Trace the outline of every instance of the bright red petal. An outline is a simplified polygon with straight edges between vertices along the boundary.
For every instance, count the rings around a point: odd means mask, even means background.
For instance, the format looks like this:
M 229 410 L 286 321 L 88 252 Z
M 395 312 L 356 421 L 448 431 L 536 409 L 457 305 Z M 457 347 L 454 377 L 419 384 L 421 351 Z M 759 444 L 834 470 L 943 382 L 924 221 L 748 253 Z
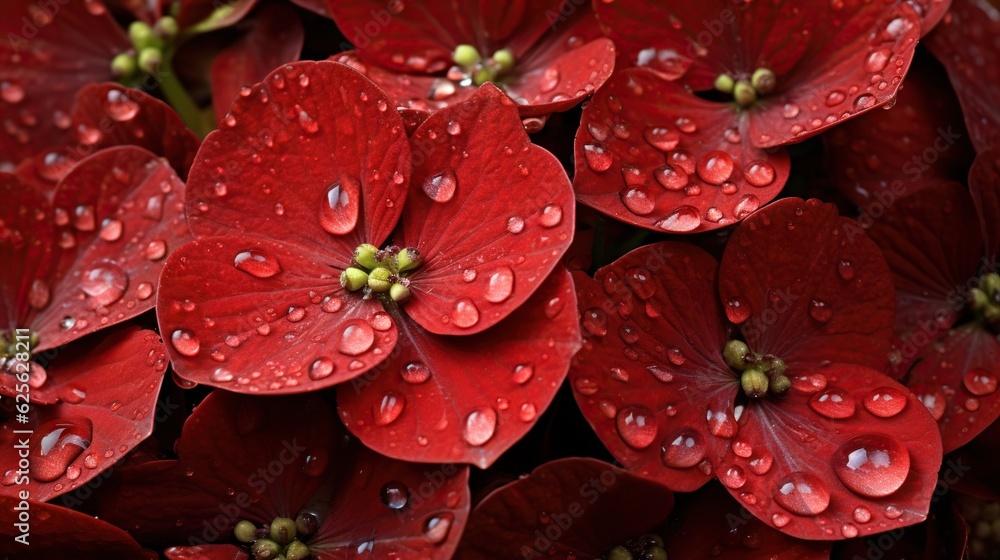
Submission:
M 72 141 L 67 132 L 71 124 L 70 114 L 75 93 L 89 83 L 111 80 L 111 59 L 130 48 L 129 40 L 99 0 L 41 3 L 34 0 L 6 0 L 0 4 L 0 34 L 5 38 L 0 47 L 0 112 L 4 125 L 0 137 L 0 170 L 6 171 L 41 150 L 62 140 Z
M 888 362 L 895 299 L 891 276 L 881 251 L 853 221 L 839 216 L 835 205 L 790 198 L 775 203 L 751 216 L 732 234 L 722 260 L 719 275 L 719 292 L 729 320 L 738 326 L 751 350 L 762 355 L 770 354 L 782 358 L 791 369 L 820 365 L 826 362 L 859 364 L 882 370 Z
M 188 218 L 196 236 L 257 234 L 297 246 L 329 264 L 348 264 L 356 247 L 363 243 L 382 244 L 396 224 L 406 193 L 411 158 L 402 121 L 377 87 L 352 69 L 334 62 L 297 62 L 273 71 L 263 82 L 245 90 L 234 103 L 221 128 L 207 137 L 189 177 Z
M 0 426 L 1 462 L 8 469 L 3 476 L 0 495 L 16 496 L 19 490 L 29 490 L 34 500 L 47 500 L 78 488 L 108 469 L 152 433 L 156 400 L 167 362 L 162 343 L 154 332 L 131 327 L 109 331 L 100 342 L 80 342 L 61 350 L 54 362 L 46 365 L 48 380 L 40 387 L 32 388 L 32 397 L 37 390 L 40 402 L 59 400 L 60 404 L 32 406 L 28 424 L 16 424 L 12 416 Z M 16 443 L 27 437 L 14 430 L 33 430 L 30 443 L 31 462 L 26 484 L 13 484 L 21 475 L 12 467 L 17 464 Z M 8 396 L 14 395 L 14 379 L 2 374 L 2 392 Z
M 795 380 L 788 396 L 780 400 L 765 398 L 747 405 L 730 448 L 715 469 L 720 482 L 755 516 L 791 536 L 815 540 L 836 540 L 885 531 L 888 524 L 897 528 L 926 520 L 943 453 L 939 438 L 932 434 L 933 420 L 918 399 L 903 386 L 880 373 L 864 367 L 836 364 L 810 371 Z
M 181 247 L 169 259 L 161 277 L 157 308 L 160 329 L 169 339 L 168 351 L 177 374 L 188 380 L 239 392 L 294 393 L 313 391 L 353 378 L 387 358 L 397 340 L 396 324 L 377 299 L 366 300 L 341 288 L 338 268 L 297 247 L 256 236 L 207 237 Z
M 920 399 L 938 422 L 946 453 L 956 449 L 967 443 L 994 422 L 1000 414 L 1000 395 L 997 391 L 998 376 L 1000 376 L 1000 342 L 987 330 L 977 324 L 970 324 L 951 331 L 932 345 L 906 378 L 907 385 Z
M 486 560 L 522 558 L 549 558 L 556 560 L 599 557 L 613 547 L 657 528 L 667 517 L 673 504 L 673 497 L 670 491 L 604 462 L 588 458 L 567 458 L 543 464 L 530 474 L 492 492 L 475 507 L 455 558 L 459 560 Z
M 666 81 L 648 69 L 630 69 L 618 73 L 610 79 L 585 108 L 576 139 L 576 172 L 574 187 L 580 201 L 618 219 L 641 227 L 672 233 L 687 233 L 711 230 L 733 224 L 777 196 L 788 178 L 790 163 L 787 153 L 782 149 L 769 153 L 755 147 L 748 128 L 748 119 L 728 105 L 700 99 L 676 83 Z
M 32 321 L 40 340 L 37 350 L 53 348 L 152 309 L 156 288 L 166 255 L 189 240 L 191 236 L 183 215 L 184 185 L 167 162 L 138 147 L 122 146 L 100 151 L 76 165 L 57 186 L 53 199 L 55 236 L 62 251 L 61 266 L 52 276 L 35 278 L 34 289 L 48 291 L 50 301 L 37 312 Z
M 528 431 L 553 399 L 566 374 L 572 356 L 579 348 L 579 327 L 570 275 L 562 269 L 555 271 L 529 300 L 502 322 L 479 335 L 456 337 L 434 335 L 408 320 L 402 319 L 400 340 L 386 364 L 351 382 L 341 385 L 337 394 L 340 414 L 346 426 L 369 447 L 388 456 L 419 462 L 435 461 L 466 462 L 486 468 Z
M 304 31 L 295 10 L 285 5 L 270 5 L 263 6 L 254 21 L 254 27 L 239 40 L 217 55 L 211 67 L 212 100 L 216 116 L 221 124 L 232 103 L 244 86 L 250 86 L 264 79 L 271 70 L 281 65 L 298 60 L 304 40 Z
M 881 249 L 892 272 L 896 291 L 895 339 L 888 372 L 894 378 L 901 378 L 929 344 L 953 325 L 965 307 L 967 294 L 963 288 L 979 266 L 983 248 L 982 237 L 973 202 L 966 188 L 960 185 L 930 181 L 928 187 L 894 202 L 867 232 Z
M 124 531 L 104 521 L 69 509 L 37 501 L 25 502 L 13 497 L 1 496 L 0 501 L 0 534 L 4 541 L 2 549 L 7 560 L 35 560 L 41 558 L 48 560 L 103 560 L 109 558 L 124 560 L 155 560 L 159 557 L 154 551 L 144 549 Z M 15 526 L 21 514 L 25 510 L 30 519 L 23 530 Z M 23 532 L 25 541 L 14 542 Z
M 580 273 L 574 273 L 586 342 L 574 361 L 570 376 L 575 398 L 588 421 L 612 455 L 632 472 L 656 480 L 678 491 L 693 491 L 712 477 L 712 463 L 725 452 L 727 441 L 714 448 L 716 440 L 709 428 L 718 430 L 723 417 L 731 417 L 738 381 L 723 360 L 722 351 L 727 339 L 727 331 L 716 293 L 716 262 L 710 255 L 692 245 L 667 242 L 638 248 L 597 272 L 595 281 Z M 706 410 L 717 411 L 718 421 L 713 416 L 711 425 L 705 420 Z
M 993 261 L 1000 253 L 1000 151 L 996 149 L 988 149 L 979 153 L 972 165 L 969 175 L 969 185 L 979 218 L 986 246 L 985 253 L 988 260 Z M 959 239 L 967 239 L 962 236 L 953 236 Z
M 492 85 L 486 85 L 469 101 L 434 114 L 418 128 L 411 139 L 414 161 L 412 186 L 394 243 L 402 247 L 416 247 L 424 258 L 423 264 L 410 276 L 412 296 L 404 311 L 423 328 L 437 334 L 468 334 L 480 332 L 501 321 L 532 295 L 569 247 L 575 223 L 575 209 L 571 184 L 558 160 L 543 149 L 532 144 L 521 123 L 514 102 Z
M 960 100 L 972 138 L 972 142 L 978 151 L 986 150 L 1000 142 L 1000 111 L 996 102 L 1000 95 L 1000 50 L 994 40 L 1000 33 L 1000 11 L 986 0 L 955 0 L 946 16 L 927 38 L 926 44 L 929 49 L 944 65 Z

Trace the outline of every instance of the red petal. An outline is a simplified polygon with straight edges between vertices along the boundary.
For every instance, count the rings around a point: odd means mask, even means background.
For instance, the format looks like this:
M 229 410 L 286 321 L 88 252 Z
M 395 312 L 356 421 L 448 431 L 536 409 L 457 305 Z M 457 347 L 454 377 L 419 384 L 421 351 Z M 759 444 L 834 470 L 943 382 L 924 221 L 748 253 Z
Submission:
M 50 560 L 100 560 L 111 558 L 126 560 L 155 560 L 159 557 L 155 552 L 145 549 L 124 531 L 104 521 L 69 509 L 38 501 L 24 502 L 17 498 L 2 496 L 0 500 L 0 521 L 2 525 L 0 532 L 5 544 L 5 558 L 12 560 L 29 560 L 43 558 Z M 30 519 L 26 524 L 28 528 L 22 531 L 15 526 L 24 508 L 26 502 Z M 25 541 L 15 543 L 14 538 L 24 534 Z
M 826 151 L 835 186 L 869 215 L 884 212 L 883 206 L 890 205 L 898 198 L 934 183 L 936 179 L 965 181 L 974 154 L 954 90 L 941 86 L 947 78 L 943 70 L 933 59 L 924 55 L 907 75 L 905 88 L 901 91 L 892 109 L 872 112 L 838 126 L 825 135 Z
M 810 384 L 793 382 L 791 393 L 781 401 L 767 398 L 748 404 L 735 439 L 716 469 L 718 478 L 743 505 L 758 518 L 795 537 L 819 540 L 836 540 L 885 531 L 882 521 L 898 528 L 925 520 L 941 463 L 941 441 L 930 432 L 933 420 L 917 398 L 902 386 L 882 374 L 864 367 L 837 364 L 809 372 Z M 771 466 L 763 469 L 761 461 Z
M 882 250 L 892 273 L 896 289 L 895 341 L 888 373 L 895 378 L 901 378 L 923 352 L 924 348 L 952 325 L 966 306 L 966 292 L 960 290 L 979 266 L 982 253 L 982 236 L 976 215 L 976 210 L 967 190 L 961 185 L 930 181 L 928 187 L 894 202 L 868 231 L 871 237 Z
M 32 405 L 28 424 L 15 424 L 13 416 L 0 427 L 1 463 L 12 470 L 4 472 L 0 494 L 13 497 L 21 490 L 30 490 L 32 499 L 47 500 L 78 488 L 106 470 L 152 433 L 156 399 L 167 363 L 162 343 L 153 332 L 131 327 L 109 331 L 100 342 L 81 342 L 62 350 L 55 362 L 46 366 L 49 380 L 42 387 L 31 389 L 32 398 L 37 392 L 40 402 L 52 401 L 57 396 L 61 404 L 46 406 Z M 31 437 L 31 465 L 26 484 L 11 485 L 20 475 L 13 468 L 17 463 L 16 443 L 26 437 L 13 431 L 25 429 L 33 430 Z M 0 375 L 3 394 L 14 395 L 14 380 L 6 375 Z
M 285 5 L 264 5 L 255 19 L 253 28 L 237 42 L 231 45 L 217 55 L 211 66 L 212 100 L 216 116 L 221 124 L 233 101 L 244 86 L 252 85 L 264 79 L 271 70 L 283 64 L 298 60 L 304 40 L 304 31 L 295 10 Z
M 938 507 L 932 510 L 927 521 L 921 524 L 903 529 L 895 529 L 865 538 L 850 539 L 836 543 L 830 556 L 831 560 L 853 560 L 877 556 L 879 560 L 965 560 L 968 556 L 968 540 L 970 528 L 959 512 L 953 501 L 947 499 Z
M 230 0 L 225 3 L 206 0 L 178 0 L 179 10 L 177 21 L 182 29 L 190 27 L 200 23 L 204 24 L 206 19 L 216 14 L 226 14 L 215 21 L 205 29 L 211 30 L 229 26 L 238 22 L 257 4 L 259 0 Z
M 778 195 L 788 178 L 790 163 L 787 153 L 780 149 L 772 153 L 756 148 L 748 129 L 748 120 L 728 105 L 699 99 L 678 84 L 664 80 L 648 69 L 628 69 L 613 76 L 585 108 L 576 140 L 576 176 L 573 184 L 580 201 L 620 220 L 646 228 L 674 233 L 700 232 L 731 225 Z
M 435 113 L 412 136 L 414 167 L 411 190 L 394 244 L 418 248 L 425 261 L 410 277 L 413 297 L 405 306 L 406 313 L 423 328 L 438 334 L 468 334 L 480 332 L 499 322 L 529 298 L 555 266 L 569 246 L 575 222 L 572 187 L 560 163 L 551 154 L 530 142 L 512 101 L 492 85 L 485 86 L 467 103 Z
M 40 150 L 67 138 L 73 95 L 88 83 L 111 80 L 111 58 L 131 48 L 128 39 L 102 4 L 96 0 L 48 3 L 39 3 L 34 0 L 5 0 L 0 7 L 0 33 L 6 39 L 0 46 L 0 104 L 4 113 L 4 129 L 0 134 L 0 168 L 4 171 Z
M 678 521 L 665 537 L 669 558 L 717 558 L 721 560 L 771 560 L 777 558 L 794 558 L 800 560 L 829 560 L 830 543 L 799 540 L 784 534 L 752 516 L 748 511 L 726 494 L 725 488 L 717 484 L 708 484 L 681 507 L 674 511 L 672 518 Z
M 1000 395 L 997 391 L 997 377 L 1000 373 L 1000 344 L 990 332 L 977 324 L 970 324 L 951 331 L 930 347 L 913 369 L 907 379 L 907 385 L 923 402 L 938 422 L 946 453 L 956 449 L 967 443 L 994 422 L 1000 414 Z
M 377 299 L 366 300 L 343 289 L 338 280 L 339 270 L 294 246 L 255 236 L 206 237 L 178 249 L 168 261 L 161 278 L 157 308 L 160 330 L 171 340 L 168 349 L 174 369 L 185 379 L 238 392 L 295 393 L 312 391 L 353 378 L 386 359 L 396 342 L 396 325 Z
M 506 93 L 518 101 L 519 114 L 523 117 L 540 117 L 572 108 L 604 84 L 613 72 L 615 60 L 615 46 L 609 39 L 599 38 L 584 44 L 580 36 L 581 24 L 574 27 L 561 24 L 562 34 L 549 33 L 518 65 L 515 73 L 502 83 Z
M 456 557 L 465 560 L 492 560 L 502 558 L 597 558 L 614 546 L 653 530 L 665 520 L 673 504 L 673 497 L 670 491 L 604 462 L 588 458 L 567 458 L 543 464 L 530 474 L 492 492 L 477 505 L 472 515 Z
M 152 308 L 155 301 L 153 297 L 166 254 L 191 239 L 183 214 L 184 186 L 167 162 L 138 147 L 120 146 L 100 151 L 76 165 L 57 186 L 53 201 L 56 238 L 63 252 L 60 268 L 51 276 L 36 278 L 51 288 L 51 301 L 39 311 L 32 321 L 40 340 L 37 350 L 54 348 L 87 334 L 136 316 Z
M 189 178 L 188 218 L 196 236 L 254 233 L 297 246 L 329 264 L 349 263 L 355 248 L 362 243 L 382 244 L 396 224 L 405 197 L 411 156 L 401 120 L 375 85 L 348 67 L 332 62 L 297 62 L 275 70 L 263 82 L 245 90 L 234 103 L 221 128 L 207 137 Z
M 327 0 L 290 0 L 295 4 L 322 16 L 330 17 L 327 7 Z
M 720 295 L 730 321 L 738 325 L 753 352 L 778 356 L 792 368 L 814 366 L 827 362 L 854 363 L 881 370 L 886 368 L 893 322 L 894 294 L 890 273 L 880 250 L 852 220 L 838 216 L 835 205 L 792 198 L 780 200 L 750 217 L 732 234 L 720 266 Z
M 0 331 L 26 327 L 30 316 L 48 304 L 51 296 L 48 280 L 55 270 L 55 233 L 49 221 L 50 217 L 46 209 L 50 206 L 45 196 L 11 175 L 0 174 L 0 198 L 8 202 L 0 205 L 0 262 L 19 264 L 0 267 Z
M 249 560 L 250 556 L 246 550 L 234 545 L 228 544 L 226 545 L 209 545 L 186 547 L 170 547 L 164 551 L 164 555 L 171 560 Z
M 443 559 L 451 557 L 469 512 L 468 468 L 451 465 L 419 465 L 390 460 L 369 451 L 345 435 L 332 410 L 317 396 L 259 399 L 216 391 L 202 402 L 188 420 L 178 444 L 179 461 L 163 461 L 120 470 L 108 491 L 102 494 L 101 517 L 127 527 L 146 542 L 201 544 L 218 541 L 230 542 L 232 528 L 239 519 L 268 524 L 276 515 L 294 518 L 301 511 L 313 511 L 320 519 L 320 528 L 307 543 L 318 560 L 342 558 L 369 550 L 373 559 L 400 558 Z M 401 489 L 408 498 L 400 509 L 389 508 L 379 497 L 389 484 Z
M 437 336 L 406 320 L 401 322 L 402 337 L 390 360 L 376 370 L 348 384 L 341 385 L 338 394 L 339 412 L 346 426 L 369 447 L 383 454 L 405 460 L 470 462 L 485 469 L 524 435 L 549 405 L 566 374 L 571 356 L 579 349 L 579 326 L 575 311 L 575 299 L 569 274 L 561 269 L 554 272 L 533 297 L 501 323 L 479 335 L 458 337 Z
M 731 416 L 738 381 L 721 357 L 727 334 L 721 309 L 716 302 L 716 261 L 694 245 L 667 242 L 638 248 L 597 272 L 595 281 L 580 273 L 574 273 L 586 340 L 570 372 L 574 395 L 585 417 L 611 453 L 632 472 L 652 478 L 678 491 L 692 491 L 711 478 L 713 461 L 725 452 L 726 441 L 717 449 L 704 417 L 707 409 Z
M 986 255 L 988 260 L 993 261 L 1000 253 L 1000 153 L 995 149 L 988 149 L 979 153 L 972 165 L 969 176 L 969 184 L 979 217 L 986 246 Z M 964 236 L 952 236 L 958 239 L 967 240 Z
M 995 44 L 995 38 L 1000 32 L 1000 11 L 985 0 L 955 0 L 946 16 L 927 39 L 926 44 L 929 49 L 944 65 L 961 102 L 973 144 L 978 151 L 986 150 L 1000 142 L 1000 114 L 996 101 L 1000 96 L 1000 49 Z

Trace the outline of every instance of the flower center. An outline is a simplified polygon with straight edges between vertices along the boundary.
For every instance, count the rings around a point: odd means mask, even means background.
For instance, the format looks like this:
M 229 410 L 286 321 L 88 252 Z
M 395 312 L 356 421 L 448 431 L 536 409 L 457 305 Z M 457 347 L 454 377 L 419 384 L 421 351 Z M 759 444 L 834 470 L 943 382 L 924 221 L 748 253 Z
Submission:
M 738 105 L 743 108 L 747 108 L 755 104 L 759 98 L 773 91 L 776 85 L 776 75 L 768 68 L 757 68 L 749 78 L 744 77 L 736 79 L 727 74 L 720 74 L 716 79 L 714 85 L 715 89 L 725 94 L 731 94 Z
M 5 371 L 16 362 L 26 362 L 31 361 L 32 357 L 31 349 L 35 348 L 39 342 L 39 336 L 34 331 L 27 334 L 18 333 L 12 330 L 0 330 L 0 372 Z
M 654 534 L 647 534 L 639 537 L 627 540 L 622 544 L 609 549 L 605 554 L 601 556 L 601 560 L 667 560 L 667 555 L 662 538 Z
M 723 349 L 723 355 L 726 361 L 735 371 L 739 372 L 740 383 L 746 396 L 753 399 L 759 399 L 769 394 L 775 397 L 781 397 L 787 394 L 791 386 L 791 382 L 785 374 L 786 365 L 780 358 L 769 354 L 761 355 L 751 352 L 746 343 L 739 340 L 730 340 Z
M 129 27 L 128 32 L 132 47 L 129 51 L 116 55 L 111 62 L 112 75 L 123 85 L 131 86 L 136 84 L 145 75 L 154 75 L 161 64 L 163 60 L 165 52 L 179 33 L 179 27 L 176 19 L 170 16 L 163 16 L 153 26 L 141 21 L 135 21 Z
M 304 560 L 311 557 L 311 550 L 299 538 L 306 539 L 314 534 L 318 527 L 318 520 L 314 513 L 301 512 L 295 520 L 284 517 L 277 517 L 269 524 L 258 527 L 252 522 L 247 520 L 242 520 L 237 523 L 234 529 L 234 536 L 240 542 L 249 546 L 252 557 L 256 560 L 276 560 L 280 558 L 287 560 Z
M 387 305 L 391 306 L 405 302 L 410 296 L 408 274 L 420 266 L 421 260 L 419 251 L 415 248 L 409 247 L 401 249 L 397 246 L 389 246 L 381 250 L 370 244 L 362 244 L 355 249 L 352 265 L 342 272 L 339 283 L 350 292 L 361 291 L 365 300 L 377 296 Z
M 447 73 L 448 78 L 463 85 L 474 85 L 479 86 L 487 82 L 495 82 L 500 78 L 510 73 L 515 66 L 514 54 L 508 49 L 497 50 L 489 59 L 484 59 L 473 45 L 464 44 L 457 46 L 453 54 L 453 61 L 455 65 Z
M 990 324 L 994 326 L 1000 325 L 1000 274 L 994 273 L 989 273 L 980 278 L 979 286 L 970 290 L 969 298 L 971 307 L 978 317 L 982 317 Z

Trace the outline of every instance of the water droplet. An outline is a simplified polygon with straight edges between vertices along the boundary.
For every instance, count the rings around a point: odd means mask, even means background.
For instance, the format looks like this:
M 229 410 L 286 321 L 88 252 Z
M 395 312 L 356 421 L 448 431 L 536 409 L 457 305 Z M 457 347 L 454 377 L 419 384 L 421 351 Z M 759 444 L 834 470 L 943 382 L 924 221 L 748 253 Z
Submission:
M 735 419 L 725 411 L 716 411 L 708 410 L 706 416 L 707 424 L 710 432 L 717 437 L 726 438 L 731 438 L 735 436 L 738 430 L 738 425 Z
M 758 197 L 751 194 L 743 196 L 737 203 L 734 208 L 733 213 L 737 219 L 743 219 L 758 209 L 760 205 L 760 201 Z
M 472 446 L 479 446 L 483 445 L 493 437 L 496 428 L 497 420 L 496 412 L 491 408 L 481 408 L 472 411 L 466 418 L 463 433 L 463 437 L 468 444 Z
M 827 323 L 832 317 L 832 310 L 826 302 L 814 299 L 810 301 L 809 310 L 809 315 L 815 320 L 821 323 Z
M 452 323 L 458 327 L 463 328 L 470 328 L 477 324 L 479 320 L 479 311 L 474 302 L 468 298 L 462 298 L 455 303 L 450 314 Z
M 302 471 L 305 475 L 313 477 L 319 476 L 326 472 L 329 462 L 329 452 L 324 448 L 313 448 L 308 451 L 303 462 Z
M 963 385 L 972 394 L 978 396 L 983 396 L 993 394 L 997 389 L 997 378 L 987 370 L 979 368 L 975 368 L 968 371 L 963 378 Z
M 865 93 L 858 96 L 853 103 L 853 107 L 855 111 L 859 111 L 873 107 L 876 103 L 876 99 L 873 95 Z
M 304 110 L 300 110 L 298 116 L 299 123 L 304 131 L 309 134 L 313 134 L 319 131 L 319 123 L 314 119 Z
M 214 382 L 221 383 L 229 382 L 233 380 L 234 376 L 231 371 L 221 367 L 214 370 L 210 376 L 210 380 Z
M 657 425 L 653 413 L 648 409 L 642 406 L 628 406 L 619 410 L 616 419 L 617 430 L 622 439 L 626 444 L 635 449 L 643 449 L 652 444 L 657 434 Z
M 676 148 L 680 140 L 680 136 L 677 132 L 665 127 L 648 127 L 643 131 L 643 136 L 647 143 L 660 151 L 667 152 Z
M 507 224 L 507 231 L 511 233 L 520 233 L 524 228 L 525 223 L 523 219 L 519 216 L 513 216 L 508 219 Z
M 560 80 L 560 74 L 557 66 L 554 65 L 547 68 L 539 79 L 538 85 L 542 93 L 548 93 L 555 89 Z
M 608 170 L 612 164 L 612 155 L 608 153 L 605 144 L 598 142 L 584 145 L 584 154 L 586 162 L 591 169 L 596 172 L 603 172 Z
M 562 208 L 557 204 L 547 204 L 542 210 L 539 220 L 539 224 L 547 228 L 557 227 L 562 221 L 563 213 Z
M 375 335 L 374 331 L 368 322 L 361 320 L 353 320 L 347 324 L 342 333 L 337 345 L 337 350 L 346 355 L 353 356 L 357 356 L 365 353 L 374 345 L 375 339 Z
M 871 51 L 865 60 L 864 67 L 867 72 L 877 73 L 878 72 L 882 72 L 887 66 L 891 56 L 891 51 L 887 48 L 882 48 Z
M 773 496 L 776 503 L 790 512 L 804 516 L 815 516 L 825 511 L 829 505 L 830 499 L 830 493 L 825 483 L 815 475 L 803 472 L 794 472 L 779 480 L 774 489 Z M 777 520 L 772 519 L 775 523 L 777 526 Z
M 336 235 L 345 235 L 353 231 L 357 224 L 360 207 L 360 185 L 357 180 L 349 176 L 344 176 L 341 181 L 331 185 L 326 194 L 326 200 L 320 204 L 319 220 L 322 228 L 329 233 Z
M 532 364 L 528 363 L 529 364 L 520 364 L 514 368 L 513 381 L 518 384 L 523 384 L 530 380 L 534 372 L 534 368 Z
M 111 89 L 107 93 L 104 103 L 104 108 L 111 119 L 120 122 L 125 122 L 131 120 L 138 114 L 140 107 L 137 102 L 129 98 L 125 92 L 117 89 Z
M 693 430 L 683 430 L 673 436 L 666 438 L 661 445 L 661 459 L 664 465 L 671 468 L 689 468 L 695 466 L 705 457 L 706 446 L 701 435 Z
M 766 452 L 765 453 L 750 460 L 748 464 L 750 471 L 755 474 L 761 476 L 765 475 L 770 469 L 773 463 L 773 456 Z
M 868 508 L 864 506 L 858 506 L 853 512 L 852 516 L 855 522 L 863 524 L 867 523 L 871 520 L 872 514 Z
M 781 528 L 788 524 L 792 518 L 788 515 L 780 512 L 772 515 L 772 522 L 776 527 Z
M 178 329 L 173 332 L 171 336 L 171 342 L 174 348 L 181 354 L 185 356 L 192 357 L 196 356 L 199 352 L 200 348 L 200 342 L 192 331 L 185 329 Z
M 35 309 L 42 309 L 50 302 L 50 290 L 48 284 L 43 280 L 37 279 L 33 281 L 28 294 L 28 302 L 31 307 Z
M 442 203 L 447 202 L 452 199 L 455 194 L 457 185 L 457 178 L 452 170 L 447 170 L 432 176 L 425 180 L 422 186 L 424 193 L 434 201 Z
M 113 242 L 121 238 L 123 231 L 123 225 L 121 221 L 113 218 L 108 218 L 103 220 L 99 235 L 104 241 Z
M 400 510 L 406 506 L 409 498 L 409 491 L 404 483 L 397 481 L 390 481 L 383 485 L 380 491 L 380 500 L 389 508 L 395 510 Z
M 689 182 L 689 176 L 683 169 L 667 164 L 654 170 L 653 175 L 655 180 L 666 189 L 670 191 L 679 191 L 685 188 Z
M 655 200 L 641 187 L 622 190 L 620 196 L 622 202 L 629 211 L 637 215 L 644 216 L 652 213 L 655 208 Z
M 530 422 L 534 420 L 537 414 L 536 408 L 533 404 L 529 403 L 524 403 L 521 407 L 519 413 L 519 418 L 524 422 Z
M 907 401 L 906 395 L 902 392 L 894 388 L 888 387 L 881 387 L 870 392 L 866 397 L 863 402 L 864 407 L 870 412 L 875 415 L 884 418 L 888 418 L 897 415 L 906 407 Z
M 310 379 L 319 380 L 329 377 L 335 371 L 335 364 L 331 358 L 324 356 L 315 360 L 310 364 L 308 372 Z
M 412 384 L 420 384 L 425 382 L 431 377 L 431 372 L 427 365 L 420 361 L 410 361 L 401 368 L 401 375 L 404 380 L 405 381 Z
M 263 279 L 270 278 L 278 274 L 282 270 L 279 263 L 276 258 L 266 253 L 251 250 L 239 252 L 234 259 L 234 267 L 255 277 Z
M 846 96 L 843 92 L 838 90 L 834 90 L 828 94 L 825 100 L 825 104 L 830 107 L 836 106 L 842 103 L 846 100 Z
M 433 544 L 443 542 L 446 538 L 452 525 L 453 515 L 448 513 L 432 516 L 424 525 L 424 535 L 427 540 Z
M 21 102 L 25 96 L 25 90 L 19 85 L 12 82 L 4 81 L 0 83 L 0 99 L 2 99 L 6 102 L 14 104 Z
M 888 437 L 877 435 L 862 435 L 855 437 L 838 447 L 833 456 L 833 467 L 836 474 L 843 484 L 857 494 L 871 498 L 885 497 L 897 491 L 904 483 L 909 473 L 910 459 L 907 450 L 900 442 Z
M 730 178 L 734 170 L 734 162 L 731 156 L 725 152 L 716 150 L 708 153 L 699 160 L 696 168 L 698 176 L 707 183 L 714 185 L 719 185 Z
M 92 439 L 92 427 L 89 421 L 60 419 L 48 422 L 36 429 L 31 437 L 29 471 L 32 478 L 40 482 L 52 482 L 63 476 L 70 464 L 90 446 Z
M 851 417 L 855 413 L 856 405 L 853 399 L 849 396 L 845 390 L 834 386 L 832 386 L 823 391 L 813 394 L 809 401 L 809 406 L 818 413 L 828 418 L 835 419 L 842 419 Z
M 395 421 L 399 417 L 405 406 L 405 398 L 400 394 L 394 391 L 387 391 L 382 396 L 373 406 L 372 410 L 376 425 L 381 426 L 387 425 Z
M 732 465 L 719 473 L 719 479 L 722 484 L 732 489 L 737 489 L 742 487 L 746 482 L 746 476 L 742 468 L 737 465 Z
M 499 303 L 504 301 L 509 298 L 513 290 L 514 284 L 514 273 L 510 268 L 505 266 L 499 269 L 491 274 L 484 292 L 484 298 L 488 301 L 494 303 Z
M 80 279 L 80 288 L 97 306 L 108 306 L 121 298 L 128 285 L 128 276 L 118 265 L 107 262 L 84 273 Z
M 727 300 L 725 307 L 725 311 L 728 319 L 735 324 L 740 324 L 746 321 L 750 315 L 750 306 L 743 297 L 736 296 Z
M 853 279 L 855 275 L 855 271 L 851 261 L 847 260 L 840 260 L 837 265 L 838 274 L 843 280 L 848 281 Z
M 697 209 L 691 206 L 681 206 L 664 218 L 657 221 L 654 225 L 663 230 L 673 232 L 688 232 L 697 229 L 701 224 L 701 218 Z
M 96 220 L 93 207 L 88 205 L 79 205 L 74 209 L 73 222 L 73 226 L 79 231 L 93 231 L 96 227 Z
M 773 183 L 776 174 L 772 165 L 765 161 L 753 161 L 745 167 L 744 172 L 747 182 L 756 187 L 765 187 Z

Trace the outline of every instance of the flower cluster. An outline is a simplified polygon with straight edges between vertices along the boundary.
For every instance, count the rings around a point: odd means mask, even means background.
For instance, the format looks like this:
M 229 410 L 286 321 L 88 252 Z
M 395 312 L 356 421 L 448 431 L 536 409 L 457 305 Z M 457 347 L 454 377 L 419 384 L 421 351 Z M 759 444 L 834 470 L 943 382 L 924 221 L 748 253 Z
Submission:
M 1000 410 L 1000 9 L 993 0 L 702 0 L 453 0 L 5 0 L 0 7 L 0 490 L 0 555 L 15 559 L 332 560 L 341 558 L 494 560 L 501 558 L 587 560 L 905 558 L 992 559 L 1000 548 L 1000 488 L 994 475 Z

